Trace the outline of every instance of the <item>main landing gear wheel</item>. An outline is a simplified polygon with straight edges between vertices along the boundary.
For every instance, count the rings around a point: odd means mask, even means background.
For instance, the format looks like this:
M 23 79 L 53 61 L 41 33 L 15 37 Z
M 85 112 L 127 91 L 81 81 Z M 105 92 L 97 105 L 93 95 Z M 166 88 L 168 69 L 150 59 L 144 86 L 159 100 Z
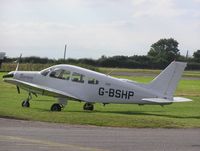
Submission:
M 30 104 L 28 100 L 24 100 L 22 103 L 22 107 L 26 107 L 29 108 L 30 106 Z
M 50 110 L 53 111 L 57 111 L 57 112 L 62 110 L 67 104 L 67 98 L 58 98 L 58 103 L 55 103 L 52 105 Z
M 91 103 L 85 103 L 83 107 L 83 109 L 89 111 L 93 111 L 94 109 L 94 105 Z
M 61 111 L 62 108 L 60 104 L 56 103 L 51 106 L 51 111 Z

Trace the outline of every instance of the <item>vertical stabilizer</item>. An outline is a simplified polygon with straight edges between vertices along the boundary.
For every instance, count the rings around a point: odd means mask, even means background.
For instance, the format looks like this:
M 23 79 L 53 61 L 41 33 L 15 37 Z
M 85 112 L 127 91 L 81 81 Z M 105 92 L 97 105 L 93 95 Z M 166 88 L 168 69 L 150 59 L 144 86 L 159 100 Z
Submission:
M 182 62 L 178 62 L 174 61 L 172 63 L 167 66 L 167 68 L 162 71 L 156 78 L 152 80 L 148 86 L 153 90 L 157 91 L 158 92 L 164 96 L 170 99 L 172 99 L 174 93 L 176 89 L 178 83 L 185 68 L 187 63 Z

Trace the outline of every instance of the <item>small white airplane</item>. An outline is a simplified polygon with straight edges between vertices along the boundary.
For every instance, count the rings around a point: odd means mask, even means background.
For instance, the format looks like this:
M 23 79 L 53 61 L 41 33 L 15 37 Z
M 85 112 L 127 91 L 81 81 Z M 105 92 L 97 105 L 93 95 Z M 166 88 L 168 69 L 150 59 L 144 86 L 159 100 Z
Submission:
M 125 79 L 114 78 L 114 77 L 79 67 L 71 65 L 56 65 L 43 70 L 39 72 L 23 71 L 18 71 L 18 63 L 16 70 L 9 73 L 3 76 L 3 81 L 13 84 L 17 86 L 18 93 L 20 93 L 20 87 L 28 92 L 28 98 L 22 102 L 22 107 L 29 107 L 30 105 L 29 101 L 32 99 L 32 94 L 37 95 L 37 94 L 50 96 L 54 97 L 58 99 L 58 103 L 53 104 L 51 107 L 51 111 L 59 111 L 67 105 L 67 101 L 70 97 L 74 100 L 86 102 L 83 107 L 84 110 L 94 110 L 94 103 L 99 103 L 108 104 L 112 103 L 119 104 L 137 104 L 142 105 L 149 104 L 162 105 L 166 105 L 171 104 L 175 102 L 182 102 L 193 101 L 187 98 L 177 97 L 173 97 L 176 87 L 186 66 L 186 63 L 174 61 L 154 79 L 150 83 L 146 84 L 139 83 Z

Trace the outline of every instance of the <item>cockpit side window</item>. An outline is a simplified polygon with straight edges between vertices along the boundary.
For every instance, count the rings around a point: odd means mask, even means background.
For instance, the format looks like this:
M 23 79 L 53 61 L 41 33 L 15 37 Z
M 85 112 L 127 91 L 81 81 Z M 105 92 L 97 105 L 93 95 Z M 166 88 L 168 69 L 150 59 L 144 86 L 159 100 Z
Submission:
M 88 78 L 88 84 L 98 84 L 100 82 L 94 78 Z
M 61 69 L 57 69 L 59 68 L 55 69 L 50 73 L 50 77 L 55 78 L 66 80 L 69 80 L 70 78 L 70 71 L 65 70 Z
M 72 75 L 71 81 L 72 80 L 74 82 L 84 83 L 84 78 L 85 76 L 81 74 L 74 72 Z
M 62 78 L 62 79 L 69 80 L 70 78 L 70 73 L 71 75 L 70 71 L 65 70 L 61 73 L 62 75 L 61 74 Z

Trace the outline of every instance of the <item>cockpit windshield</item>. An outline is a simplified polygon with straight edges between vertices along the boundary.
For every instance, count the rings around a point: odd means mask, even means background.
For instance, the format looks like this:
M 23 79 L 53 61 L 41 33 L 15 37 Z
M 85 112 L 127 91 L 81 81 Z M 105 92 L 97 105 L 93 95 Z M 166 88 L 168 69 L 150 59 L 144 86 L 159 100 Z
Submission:
M 40 75 L 47 76 L 51 70 L 51 68 L 47 68 L 49 69 L 45 69 L 40 72 L 42 74 Z
M 70 78 L 70 71 L 64 70 L 59 68 L 55 68 L 50 74 L 50 77 L 55 78 L 67 80 L 71 79 Z

